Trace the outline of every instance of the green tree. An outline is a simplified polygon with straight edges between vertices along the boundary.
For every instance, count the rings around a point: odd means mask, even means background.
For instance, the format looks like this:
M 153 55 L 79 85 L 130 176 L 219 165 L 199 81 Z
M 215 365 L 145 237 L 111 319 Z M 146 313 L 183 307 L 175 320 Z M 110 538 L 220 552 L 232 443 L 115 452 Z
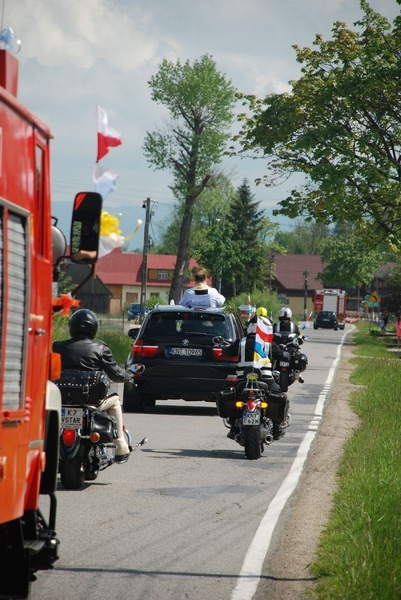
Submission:
M 315 49 L 294 46 L 302 74 L 299 80 L 291 82 L 292 93 L 273 94 L 260 101 L 250 96 L 243 101 L 251 108 L 252 116 L 242 115 L 244 126 L 240 136 L 244 150 L 260 151 L 268 160 L 268 174 L 261 178 L 267 185 L 274 185 L 294 172 L 305 175 L 305 185 L 280 203 L 280 208 L 276 212 L 293 218 L 302 215 L 324 222 L 352 222 L 359 234 L 365 236 L 365 243 L 374 246 L 385 238 L 396 247 L 401 244 L 401 93 L 401 16 L 395 19 L 393 26 L 383 17 L 372 10 L 366 0 L 361 0 L 362 18 L 355 24 L 357 31 L 351 30 L 344 23 L 336 22 L 333 27 L 333 40 L 326 41 L 318 34 L 314 43 Z
M 327 241 L 322 253 L 323 273 L 319 273 L 318 278 L 322 283 L 323 286 L 358 288 L 365 284 L 369 284 L 372 280 L 377 269 L 383 262 L 383 256 L 376 250 L 368 249 L 363 241 L 359 237 L 355 236 L 336 237 L 333 234 Z
M 308 254 L 313 255 L 320 254 L 329 233 L 327 225 L 314 221 L 308 222 L 301 219 L 296 219 L 293 231 L 287 232 L 279 231 L 275 237 L 276 242 L 283 246 L 288 254 Z
M 191 242 L 192 256 L 209 271 L 213 279 L 213 283 L 218 289 L 222 289 L 222 282 L 230 272 L 235 256 L 235 250 L 227 218 L 232 200 L 235 195 L 235 190 L 228 178 L 220 174 L 213 178 L 213 186 L 207 187 L 202 193 L 194 213 L 194 224 L 191 235 Z
M 235 251 L 232 255 L 231 266 L 231 275 L 226 281 L 226 286 L 223 292 L 232 292 L 233 297 L 242 293 L 251 293 L 255 290 L 263 290 L 269 277 L 269 265 L 268 256 L 269 252 L 283 250 L 274 241 L 274 237 L 277 231 L 277 225 L 272 223 L 259 208 L 260 202 L 254 200 L 248 181 L 244 179 L 231 204 L 227 219 L 227 227 L 233 241 Z
M 182 200 L 182 217 L 176 263 L 169 297 L 177 302 L 181 295 L 183 281 L 190 254 L 190 236 L 195 204 L 201 193 L 211 182 L 214 168 L 220 161 L 229 137 L 228 130 L 233 118 L 233 109 L 235 101 L 235 90 L 230 81 L 217 71 L 215 63 L 211 56 L 205 55 L 191 65 L 188 61 L 183 64 L 178 60 L 175 64 L 164 59 L 157 74 L 152 77 L 149 83 L 153 100 L 165 106 L 170 114 L 170 125 L 164 130 L 157 130 L 146 134 L 143 149 L 149 163 L 156 169 L 168 169 L 173 173 L 174 182 L 171 188 L 177 198 Z

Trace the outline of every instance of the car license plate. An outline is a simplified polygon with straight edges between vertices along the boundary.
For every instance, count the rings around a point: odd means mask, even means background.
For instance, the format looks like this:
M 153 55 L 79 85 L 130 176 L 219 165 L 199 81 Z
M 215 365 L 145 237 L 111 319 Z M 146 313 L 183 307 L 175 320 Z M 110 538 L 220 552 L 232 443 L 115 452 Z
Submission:
M 201 357 L 202 355 L 202 349 L 190 348 L 169 348 L 168 353 L 171 356 L 193 357 Z
M 61 412 L 61 427 L 64 428 L 78 429 L 82 428 L 83 422 L 83 408 L 62 407 Z
M 247 411 L 243 413 L 243 417 L 242 421 L 243 425 L 259 425 L 260 423 L 260 413 L 258 412 L 251 412 Z
M 279 363 L 281 367 L 287 367 L 289 366 L 289 362 L 281 361 L 279 362 L 281 363 Z

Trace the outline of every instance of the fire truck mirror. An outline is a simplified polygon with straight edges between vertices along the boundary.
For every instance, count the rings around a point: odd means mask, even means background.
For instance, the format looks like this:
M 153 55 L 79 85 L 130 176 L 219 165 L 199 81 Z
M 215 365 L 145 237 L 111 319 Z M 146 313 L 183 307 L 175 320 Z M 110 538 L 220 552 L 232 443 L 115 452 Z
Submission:
M 71 261 L 78 263 L 93 264 L 97 261 L 100 232 L 100 222 L 102 203 L 102 196 L 95 192 L 81 192 L 75 196 L 71 227 L 71 239 L 70 243 L 71 253 Z

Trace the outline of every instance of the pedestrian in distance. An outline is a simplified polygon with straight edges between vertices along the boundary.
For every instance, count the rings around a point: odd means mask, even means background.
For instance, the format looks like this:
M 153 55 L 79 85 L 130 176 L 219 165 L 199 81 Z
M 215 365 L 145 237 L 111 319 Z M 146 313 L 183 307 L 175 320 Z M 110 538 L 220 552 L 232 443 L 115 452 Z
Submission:
M 396 324 L 396 332 L 397 342 L 398 356 L 400 351 L 401 345 L 401 315 L 399 312 L 398 317 Z
M 194 277 L 195 281 L 195 287 L 186 290 L 179 303 L 180 305 L 190 307 L 213 307 L 217 308 L 223 306 L 226 298 L 214 288 L 209 286 L 207 283 L 207 274 L 205 270 L 201 268 L 196 273 Z
M 388 320 L 388 312 L 386 311 L 384 311 L 382 315 L 382 320 L 381 327 L 382 333 L 384 336 L 387 332 Z

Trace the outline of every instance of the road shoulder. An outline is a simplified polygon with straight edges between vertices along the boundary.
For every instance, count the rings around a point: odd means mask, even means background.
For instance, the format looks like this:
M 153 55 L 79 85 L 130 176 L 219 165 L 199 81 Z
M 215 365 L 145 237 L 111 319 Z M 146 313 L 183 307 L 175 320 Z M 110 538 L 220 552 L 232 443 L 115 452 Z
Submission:
M 263 575 L 253 600 L 261 600 L 269 597 L 284 600 L 300 600 L 307 597 L 308 592 L 315 582 L 309 570 L 309 566 L 314 559 L 320 535 L 328 520 L 332 504 L 333 495 L 336 489 L 336 474 L 343 451 L 344 442 L 349 438 L 358 421 L 356 416 L 349 407 L 349 395 L 358 387 L 349 383 L 349 377 L 354 367 L 350 361 L 354 344 L 347 339 L 343 347 L 340 361 L 316 439 L 311 449 L 301 481 L 286 507 L 275 531 L 270 549 L 264 565 Z

